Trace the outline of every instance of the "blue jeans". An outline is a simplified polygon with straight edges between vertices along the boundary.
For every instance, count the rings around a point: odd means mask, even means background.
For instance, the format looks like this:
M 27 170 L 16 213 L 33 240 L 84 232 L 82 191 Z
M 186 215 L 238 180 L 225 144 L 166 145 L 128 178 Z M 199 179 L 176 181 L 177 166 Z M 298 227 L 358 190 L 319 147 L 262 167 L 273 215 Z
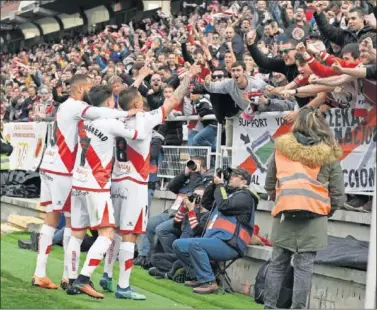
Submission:
M 147 236 L 146 235 L 142 235 L 141 238 L 141 242 L 139 251 L 139 255 L 142 256 L 147 256 L 150 250 L 150 243 Z M 148 189 L 148 218 L 150 217 L 151 207 L 151 205 L 154 193 L 154 189 Z M 147 228 L 148 230 L 148 225 Z
M 193 141 L 193 146 L 210 146 L 213 152 L 217 151 L 216 150 L 216 144 L 217 130 L 217 126 L 215 125 L 208 125 L 197 133 L 194 138 Z
M 209 260 L 218 261 L 225 261 L 232 260 L 238 257 L 239 255 L 237 251 L 228 246 L 224 241 L 216 238 L 190 238 L 188 239 L 180 239 L 173 242 L 173 249 L 178 258 L 181 260 L 184 265 L 186 270 L 190 269 L 189 277 L 194 278 L 196 277 L 200 283 L 205 283 L 215 281 L 215 277 Z
M 55 233 L 54 234 L 52 244 L 55 245 L 59 244 L 63 244 L 63 240 L 64 230 L 65 227 L 60 228 L 62 229 L 57 229 Z
M 194 145 L 193 144 L 193 140 L 196 135 L 197 135 L 198 131 L 190 129 L 188 131 L 188 138 L 187 136 L 188 140 L 187 145 L 190 146 Z
M 167 213 L 161 213 L 161 214 L 151 217 L 148 221 L 148 223 L 146 229 L 146 236 L 148 240 L 149 244 L 149 247 L 153 242 L 154 237 L 156 234 L 156 230 L 157 226 L 163 223 L 169 219 L 169 214 Z M 139 255 L 143 255 L 145 254 L 141 254 Z
M 174 218 L 172 218 L 162 223 L 156 227 L 156 234 L 158 238 L 165 253 L 174 253 L 172 246 L 174 241 L 178 239 L 182 233 L 181 230 L 174 228 Z

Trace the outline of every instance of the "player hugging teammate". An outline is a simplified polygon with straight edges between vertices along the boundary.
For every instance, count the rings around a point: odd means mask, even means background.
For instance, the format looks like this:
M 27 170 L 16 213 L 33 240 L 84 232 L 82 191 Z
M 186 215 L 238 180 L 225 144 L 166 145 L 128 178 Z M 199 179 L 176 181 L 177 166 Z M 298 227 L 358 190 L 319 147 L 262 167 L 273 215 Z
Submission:
M 155 126 L 164 122 L 165 118 L 179 103 L 177 96 L 166 99 L 163 106 L 150 112 L 143 112 L 143 100 L 136 88 L 132 87 L 120 92 L 119 103 L 122 110 L 114 110 L 114 100 L 111 88 L 104 86 L 93 87 L 85 75 L 77 74 L 71 80 L 71 96 L 59 107 L 54 124 L 53 135 L 45 153 L 41 167 L 41 205 L 46 207 L 46 218 L 41 230 L 36 268 L 32 284 L 43 288 L 58 289 L 46 275 L 46 267 L 53 237 L 62 212 L 67 216 L 63 243 L 64 251 L 64 269 L 61 286 L 70 295 L 84 293 L 95 298 L 104 298 L 103 294 L 98 293 L 89 279 L 106 254 L 105 269 L 100 284 L 105 291 L 113 291 L 112 280 L 112 272 L 118 252 L 120 270 L 118 283 L 115 294 L 117 298 L 143 300 L 147 297 L 132 290 L 129 283 L 133 260 L 135 243 L 139 234 L 145 233 L 147 221 L 147 205 L 150 143 L 152 138 L 152 131 Z M 80 247 L 88 228 L 98 230 L 99 236 L 88 252 L 83 266 L 79 274 Z

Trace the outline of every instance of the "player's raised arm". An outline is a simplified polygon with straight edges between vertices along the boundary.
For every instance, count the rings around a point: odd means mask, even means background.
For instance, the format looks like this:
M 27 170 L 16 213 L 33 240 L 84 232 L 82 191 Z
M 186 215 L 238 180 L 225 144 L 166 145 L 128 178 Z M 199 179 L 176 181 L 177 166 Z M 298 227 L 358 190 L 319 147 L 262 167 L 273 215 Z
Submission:
M 116 136 L 130 139 L 135 140 L 143 140 L 146 138 L 145 125 L 145 119 L 144 113 L 137 113 L 136 115 L 136 119 L 135 128 L 125 128 L 125 124 L 122 122 L 118 120 L 114 120 L 110 125 L 112 134 Z
M 94 120 L 100 118 L 110 118 L 108 119 L 122 118 L 134 116 L 136 112 L 140 111 L 138 110 L 126 111 L 117 110 L 104 107 L 98 107 L 88 106 L 86 110 L 84 111 L 83 112 L 81 118 L 83 119 L 90 120 Z
M 162 110 L 163 108 L 163 112 L 164 116 L 167 116 L 171 111 L 179 106 L 180 102 L 179 98 L 176 96 L 174 95 L 170 97 L 165 99 L 164 103 L 161 107 Z

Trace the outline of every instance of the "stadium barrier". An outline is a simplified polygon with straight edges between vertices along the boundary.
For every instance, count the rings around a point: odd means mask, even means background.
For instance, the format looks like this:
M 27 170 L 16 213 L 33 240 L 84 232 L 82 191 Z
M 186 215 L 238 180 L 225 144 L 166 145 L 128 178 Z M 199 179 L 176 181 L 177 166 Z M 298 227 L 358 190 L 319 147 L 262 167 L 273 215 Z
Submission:
M 162 179 L 176 177 L 184 168 L 186 163 L 190 156 L 199 155 L 206 158 L 207 166 L 214 170 L 220 167 L 241 167 L 252 173 L 252 185 L 256 191 L 263 193 L 268 163 L 274 152 L 274 142 L 276 138 L 290 131 L 292 125 L 284 122 L 284 115 L 288 112 L 268 112 L 258 114 L 251 120 L 245 120 L 240 117 L 233 117 L 233 144 L 231 148 L 221 145 L 222 124 L 218 124 L 217 133 L 217 145 L 216 152 L 212 153 L 210 147 L 168 146 L 163 146 L 163 158 L 159 165 L 158 176 Z M 346 193 L 350 194 L 373 195 L 375 185 L 376 165 L 375 159 L 376 155 L 376 139 L 377 135 L 376 118 L 376 107 L 373 108 L 363 120 L 354 116 L 353 109 L 330 109 L 327 115 L 328 122 L 336 137 L 343 152 L 341 162 L 343 170 Z M 31 122 L 27 123 L 5 123 L 3 135 L 13 146 L 14 150 L 10 158 L 11 169 L 36 170 L 39 166 L 48 141 L 53 133 L 53 124 L 44 122 Z M 178 116 L 167 121 L 179 121 L 200 120 L 199 116 Z M 215 119 L 214 114 L 203 117 L 204 120 Z

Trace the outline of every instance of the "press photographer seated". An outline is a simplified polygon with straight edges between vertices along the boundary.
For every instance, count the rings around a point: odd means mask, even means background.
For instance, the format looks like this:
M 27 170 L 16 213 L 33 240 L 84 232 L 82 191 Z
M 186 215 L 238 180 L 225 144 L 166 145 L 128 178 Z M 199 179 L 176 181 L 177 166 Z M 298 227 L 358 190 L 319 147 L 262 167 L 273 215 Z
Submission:
M 208 210 L 202 207 L 201 200 L 205 189 L 204 185 L 199 185 L 194 191 L 193 193 L 188 193 L 175 215 L 173 227 L 181 232 L 180 239 L 201 237 L 207 222 L 209 214 Z M 182 283 L 187 273 L 182 262 L 177 257 L 174 253 L 156 253 L 151 256 L 151 263 L 155 266 L 149 269 L 149 274 L 157 278 L 167 278 Z
M 147 225 L 146 232 L 147 238 L 143 238 L 143 244 L 141 248 L 148 248 L 150 249 L 148 253 L 143 253 L 135 260 L 134 264 L 142 266 L 146 269 L 151 267 L 150 261 L 147 257 L 156 252 L 173 253 L 172 245 L 173 241 L 179 238 L 181 234 L 181 230 L 174 228 L 173 223 L 174 216 L 183 201 L 184 198 L 187 193 L 193 193 L 196 188 L 200 185 L 206 184 L 213 178 L 207 172 L 206 161 L 204 157 L 198 156 L 192 156 L 186 165 L 185 170 L 171 180 L 168 185 L 168 189 L 175 194 L 178 194 L 176 200 L 170 210 L 167 210 L 162 213 L 150 218 Z M 158 239 L 157 247 L 156 249 L 155 235 Z
M 193 287 L 194 293 L 207 294 L 214 293 L 218 289 L 214 273 L 211 267 L 210 261 L 228 261 L 245 255 L 253 233 L 254 223 L 254 216 L 258 201 L 258 196 L 251 192 L 249 188 L 251 177 L 244 169 L 233 169 L 230 174 L 229 180 L 225 183 L 223 170 L 213 177 L 213 184 L 207 187 L 204 194 L 202 205 L 210 206 L 210 201 L 214 201 L 213 207 L 207 227 L 203 238 L 181 239 L 174 241 L 173 248 L 177 256 L 183 263 L 186 270 L 190 270 L 189 277 L 194 280 L 185 282 L 186 286 Z

